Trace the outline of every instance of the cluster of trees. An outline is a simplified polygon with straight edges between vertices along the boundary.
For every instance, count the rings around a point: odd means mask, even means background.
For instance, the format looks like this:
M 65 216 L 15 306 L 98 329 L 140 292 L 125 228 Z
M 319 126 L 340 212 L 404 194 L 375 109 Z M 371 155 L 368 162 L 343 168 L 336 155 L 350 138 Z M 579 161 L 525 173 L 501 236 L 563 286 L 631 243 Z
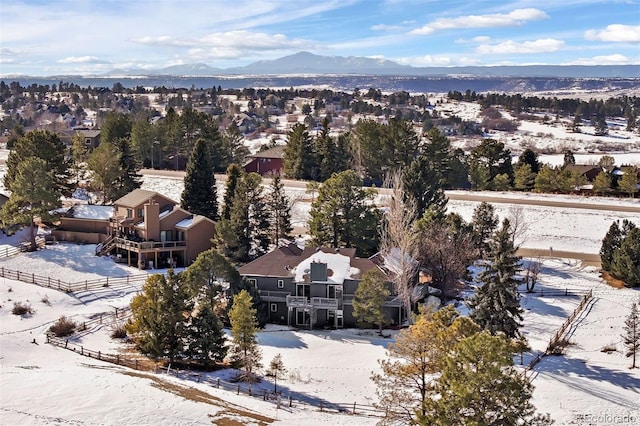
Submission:
M 614 278 L 624 281 L 628 287 L 640 287 L 640 228 L 630 220 L 624 219 L 621 226 L 619 221 L 614 221 L 603 239 L 600 251 L 601 263 L 602 269 L 610 274 Z
M 255 289 L 244 281 L 230 261 L 213 249 L 200 254 L 194 263 L 183 272 L 175 273 L 171 270 L 165 275 L 156 274 L 149 277 L 143 286 L 142 290 L 131 302 L 132 318 L 125 327 L 141 352 L 156 359 L 167 359 L 171 362 L 178 361 L 187 361 L 209 367 L 226 359 L 228 348 L 222 324 L 230 324 L 232 329 L 232 358 L 244 367 L 249 361 L 239 359 L 247 356 L 250 342 L 257 348 L 254 336 L 252 342 L 250 334 L 254 335 L 259 322 L 264 319 L 266 314 Z

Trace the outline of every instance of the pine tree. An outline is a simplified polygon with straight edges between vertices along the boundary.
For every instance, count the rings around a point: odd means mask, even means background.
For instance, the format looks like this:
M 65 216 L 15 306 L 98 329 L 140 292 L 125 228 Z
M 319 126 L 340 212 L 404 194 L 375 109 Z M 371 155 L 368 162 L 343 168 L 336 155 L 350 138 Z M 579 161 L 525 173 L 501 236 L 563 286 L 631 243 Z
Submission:
M 403 181 L 406 195 L 414 200 L 417 212 L 418 218 L 422 217 L 429 209 L 439 218 L 444 218 L 446 211 L 446 205 L 448 201 L 443 190 L 439 173 L 426 155 L 420 155 L 411 163 L 404 173 Z
M 384 411 L 386 415 L 381 424 L 416 424 L 418 419 L 428 414 L 428 404 L 434 393 L 433 376 L 441 371 L 444 362 L 458 341 L 479 331 L 479 327 L 466 317 L 460 317 L 452 306 L 448 305 L 435 313 L 423 312 L 412 325 L 400 331 L 393 342 L 389 344 L 387 351 L 389 359 L 380 360 L 381 373 L 372 375 L 372 379 L 376 385 L 376 392 L 379 402 L 374 405 Z
M 376 191 L 362 188 L 362 181 L 354 171 L 349 170 L 334 175 L 321 186 L 316 200 L 312 204 L 310 214 L 311 218 L 308 223 L 310 235 L 314 244 L 318 246 L 343 247 L 355 247 L 361 255 L 372 255 L 377 251 L 379 214 L 370 206 Z
M 384 277 L 379 271 L 372 269 L 366 273 L 358 285 L 353 300 L 353 315 L 356 319 L 359 326 L 366 327 L 373 325 L 378 325 L 380 334 L 382 333 L 382 328 L 388 320 L 384 313 L 383 306 L 390 292 L 385 283 Z
M 113 145 L 109 143 L 103 143 L 93 150 L 89 156 L 87 163 L 87 168 L 91 173 L 91 177 L 90 188 L 94 191 L 102 195 L 102 202 L 105 203 L 116 200 L 118 197 L 117 187 L 111 184 L 116 181 L 121 174 L 120 164 L 118 160 L 119 153 Z
M 419 417 L 419 424 L 440 426 L 457 425 L 516 425 L 521 424 L 534 425 L 551 424 L 549 417 L 536 414 L 535 409 L 531 402 L 533 387 L 526 377 L 513 367 L 513 344 L 503 336 L 493 336 L 484 331 L 462 339 L 455 345 L 444 361 L 440 376 L 436 378 L 435 393 L 440 397 L 427 400 L 426 415 Z
M 601 265 L 602 269 L 606 271 L 610 271 L 614 255 L 619 248 L 622 241 L 622 236 L 618 221 L 613 221 L 607 233 L 603 239 L 600 251 Z
M 518 164 L 528 164 L 531 170 L 534 174 L 538 173 L 540 166 L 538 158 L 538 154 L 529 148 L 528 148 L 523 151 L 518 160 Z
M 563 167 L 565 167 L 568 165 L 575 165 L 575 158 L 573 152 L 570 150 L 566 150 L 564 154 L 563 161 Z
M 596 177 L 593 183 L 593 190 L 594 192 L 602 195 L 609 191 L 611 186 L 611 179 L 609 175 L 605 172 L 601 171 Z
M 212 220 L 218 220 L 218 206 L 216 182 L 212 165 L 210 159 L 210 153 L 205 140 L 200 137 L 196 142 L 188 164 L 184 181 L 184 188 L 181 198 L 181 207 L 189 212 L 207 217 Z
M 13 185 L 18 169 L 18 165 L 30 158 L 37 158 L 41 159 L 46 163 L 45 170 L 49 171 L 54 178 L 51 183 L 51 187 L 54 193 L 60 193 L 66 196 L 70 195 L 72 190 L 70 182 L 70 162 L 66 157 L 67 149 L 65 145 L 56 134 L 46 131 L 31 131 L 16 140 L 13 148 L 8 156 L 6 164 L 7 169 L 4 178 L 4 187 L 10 191 L 14 190 Z
M 227 180 L 223 202 L 223 206 L 222 219 L 230 219 L 230 214 L 233 204 L 233 198 L 235 194 L 235 190 L 238 182 L 241 178 L 242 174 L 242 170 L 240 168 L 237 164 L 230 164 L 226 170 Z
M 491 203 L 483 202 L 474 209 L 472 220 L 473 234 L 472 239 L 480 257 L 484 258 L 490 253 L 490 241 L 497 227 L 499 219 L 495 213 L 495 209 Z
M 277 383 L 278 377 L 282 378 L 287 371 L 282 360 L 282 356 L 278 352 L 271 361 L 269 365 L 269 369 L 267 371 L 267 376 L 274 377 L 274 393 L 277 392 Z
M 628 357 L 632 357 L 632 364 L 630 368 L 636 368 L 636 358 L 640 350 L 640 317 L 638 310 L 637 303 L 633 301 L 630 312 L 625 321 L 625 327 L 623 336 L 623 343 L 626 349 L 625 356 Z
M 534 188 L 535 184 L 536 174 L 531 171 L 531 166 L 528 164 L 522 164 L 518 163 L 514 168 L 514 188 L 517 190 L 526 191 L 530 191 Z
M 207 304 L 200 306 L 196 315 L 192 317 L 187 327 L 185 341 L 186 339 L 186 354 L 189 359 L 202 363 L 203 367 L 209 367 L 216 363 L 223 361 L 227 353 L 226 338 L 221 321 Z
M 518 288 L 519 282 L 515 277 L 520 259 L 515 253 L 512 230 L 508 219 L 504 219 L 501 228 L 495 234 L 490 244 L 489 261 L 478 277 L 483 284 L 472 298 L 467 303 L 471 311 L 470 316 L 473 321 L 493 335 L 502 333 L 509 338 L 516 338 L 520 336 L 519 330 L 522 310 L 520 306 Z
M 182 274 L 176 274 L 170 269 L 167 276 L 157 274 L 149 276 L 143 285 L 142 292 L 133 297 L 131 304 L 132 320 L 127 325 L 127 330 L 133 337 L 139 350 L 155 358 L 167 357 L 171 363 L 176 359 L 183 350 L 186 334 L 186 314 L 192 310 L 189 300 L 187 289 L 183 282 Z
M 281 180 L 280 175 L 276 174 L 272 179 L 270 187 L 270 191 L 266 199 L 266 205 L 270 212 L 270 236 L 272 244 L 279 246 L 283 238 L 287 238 L 293 229 L 291 225 L 291 207 L 290 202 L 284 191 L 284 185 Z
M 139 173 L 140 167 L 130 149 L 130 137 L 125 138 L 117 138 L 112 143 L 118 152 L 118 156 L 120 173 L 117 179 L 112 184 L 115 188 L 115 198 L 119 198 L 127 194 L 140 187 L 142 177 Z
M 37 248 L 36 242 L 37 228 L 34 219 L 50 220 L 55 216 L 52 212 L 61 206 L 61 193 L 56 183 L 56 178 L 49 169 L 46 161 L 37 157 L 27 157 L 13 168 L 12 191 L 8 201 L 3 205 L 0 211 L 0 217 L 5 227 L 12 225 L 24 225 L 29 226 L 29 235 L 30 251 Z
M 628 232 L 621 242 L 620 248 L 615 251 L 613 255 L 613 259 L 611 265 L 611 273 L 616 278 L 624 281 L 627 286 L 636 287 L 640 287 L 640 228 L 634 226 Z
M 618 185 L 619 190 L 628 194 L 632 199 L 638 191 L 638 185 L 640 181 L 636 172 L 632 167 L 628 167 L 621 179 L 619 180 Z
M 297 123 L 288 134 L 287 144 L 284 150 L 284 172 L 285 176 L 293 179 L 312 180 L 317 180 L 319 171 L 318 168 L 317 154 L 315 150 L 314 143 L 305 125 Z
M 231 356 L 233 360 L 243 371 L 242 379 L 250 383 L 256 382 L 255 371 L 261 367 L 261 352 L 257 342 L 257 331 L 256 310 L 253 308 L 251 296 L 245 289 L 233 297 L 233 305 L 229 313 L 229 317 L 231 325 L 232 344 L 231 345 Z

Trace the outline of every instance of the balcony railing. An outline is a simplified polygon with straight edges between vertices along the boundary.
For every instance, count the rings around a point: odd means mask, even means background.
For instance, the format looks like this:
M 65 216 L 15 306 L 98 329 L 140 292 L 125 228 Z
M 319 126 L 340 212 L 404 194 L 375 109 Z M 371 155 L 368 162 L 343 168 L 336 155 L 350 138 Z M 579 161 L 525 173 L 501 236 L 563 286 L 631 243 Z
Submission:
M 330 309 L 338 309 L 338 299 L 332 298 L 313 297 L 309 299 L 309 298 L 302 296 L 287 296 L 286 299 L 287 306 L 291 308 L 307 308 Z
M 259 294 L 262 300 L 268 302 L 285 302 L 290 293 L 286 291 L 273 291 L 259 290 Z
M 165 251 L 175 249 L 186 248 L 187 245 L 186 241 L 167 241 L 163 242 L 145 241 L 139 242 L 122 238 L 115 238 L 115 244 L 117 247 L 137 252 L 150 251 Z

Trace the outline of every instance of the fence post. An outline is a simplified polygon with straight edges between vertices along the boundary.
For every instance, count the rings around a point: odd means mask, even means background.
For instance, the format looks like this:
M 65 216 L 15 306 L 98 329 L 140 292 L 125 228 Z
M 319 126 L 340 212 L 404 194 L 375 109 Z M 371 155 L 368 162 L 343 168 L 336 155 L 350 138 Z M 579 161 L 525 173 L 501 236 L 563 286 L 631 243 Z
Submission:
M 138 361 L 136 358 L 135 363 L 135 369 L 138 370 Z
M 237 388 L 237 393 L 239 396 L 240 390 L 240 386 L 238 383 Z
M 569 295 L 568 294 L 568 288 L 565 288 L 565 296 Z
M 292 407 L 292 398 L 290 394 L 289 399 L 289 407 Z
M 101 358 L 101 351 L 98 351 L 98 360 L 102 359 Z
M 68 343 L 68 339 L 66 339 L 65 342 L 65 349 L 67 349 Z
M 107 277 L 106 280 L 106 285 L 108 288 L 109 284 L 109 277 Z
M 323 403 L 321 400 L 320 405 L 320 410 L 322 413 L 323 409 Z
M 81 355 L 84 355 L 83 350 L 83 346 L 81 346 Z
M 215 387 L 220 388 L 220 378 L 217 378 L 217 386 Z
M 88 290 L 88 282 L 89 281 L 85 280 L 85 290 Z
M 20 271 L 17 271 L 17 280 L 20 281 Z
M 355 416 L 356 412 L 356 402 L 354 402 L 353 407 L 353 413 Z
M 116 364 L 119 365 L 120 363 L 120 356 L 118 355 L 116 355 Z
M 35 284 L 35 275 L 36 274 L 32 273 L 32 284 Z

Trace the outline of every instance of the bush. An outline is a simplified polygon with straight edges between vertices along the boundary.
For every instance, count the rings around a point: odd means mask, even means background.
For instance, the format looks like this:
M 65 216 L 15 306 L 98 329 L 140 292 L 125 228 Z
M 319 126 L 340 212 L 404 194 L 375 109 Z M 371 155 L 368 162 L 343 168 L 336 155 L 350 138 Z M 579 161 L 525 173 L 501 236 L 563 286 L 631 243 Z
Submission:
M 125 323 L 117 323 L 112 326 L 112 330 L 110 336 L 110 337 L 116 339 L 116 338 L 121 339 L 126 338 L 127 336 L 127 332 L 126 328 Z
M 58 321 L 51 326 L 49 330 L 57 337 L 64 337 L 73 334 L 76 329 L 77 325 L 74 321 L 68 319 L 64 316 L 61 316 Z
M 41 300 L 42 303 L 47 305 L 50 306 L 51 306 L 51 303 L 49 299 L 48 300 L 48 296 L 44 296 Z
M 12 314 L 17 315 L 23 316 L 24 315 L 30 315 L 34 313 L 34 311 L 32 307 L 27 303 L 18 302 L 14 302 L 14 305 L 12 310 Z

